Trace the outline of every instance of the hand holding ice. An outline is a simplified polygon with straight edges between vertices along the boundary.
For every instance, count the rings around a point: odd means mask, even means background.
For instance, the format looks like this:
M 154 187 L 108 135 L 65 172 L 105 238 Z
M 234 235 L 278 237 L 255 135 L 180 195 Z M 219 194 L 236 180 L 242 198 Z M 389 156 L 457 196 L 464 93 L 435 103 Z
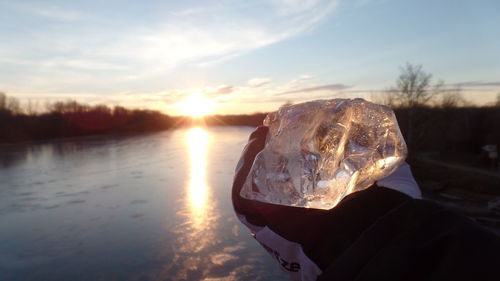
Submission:
M 315 101 L 283 107 L 267 116 L 264 123 L 269 129 L 265 147 L 256 157 L 251 170 L 241 191 L 241 197 L 270 203 L 290 206 L 323 209 L 331 209 L 343 198 L 353 192 L 365 189 L 378 180 L 392 173 L 404 160 L 407 152 L 405 143 L 392 110 L 385 106 L 371 103 L 361 99 L 336 99 Z

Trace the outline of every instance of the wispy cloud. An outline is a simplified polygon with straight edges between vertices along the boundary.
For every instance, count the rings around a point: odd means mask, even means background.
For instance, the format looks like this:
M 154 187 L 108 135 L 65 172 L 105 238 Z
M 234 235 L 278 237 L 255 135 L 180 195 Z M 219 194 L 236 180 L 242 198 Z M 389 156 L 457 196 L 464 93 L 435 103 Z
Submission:
M 500 85 L 500 81 L 469 81 L 465 82 L 462 82 L 450 84 L 451 85 L 461 87 L 499 87 Z
M 309 10 L 315 7 L 321 1 L 315 0 L 272 0 L 272 2 L 277 10 L 278 10 L 278 13 L 282 15 L 286 15 L 298 13 Z
M 312 77 L 314 76 L 307 74 L 303 75 L 300 76 L 300 77 L 293 80 L 292 79 L 292 83 L 299 83 L 304 81 L 308 81 L 314 78 Z
M 191 7 L 184 9 L 176 11 L 171 12 L 170 14 L 176 16 L 180 17 L 191 16 L 195 14 L 198 14 L 206 11 L 206 9 L 200 6 L 195 6 L 197 7 Z
M 26 14 L 34 18 L 38 17 L 53 21 L 67 22 L 78 21 L 91 18 L 93 17 L 73 9 L 64 8 L 58 5 L 48 3 L 32 2 L 26 2 L 16 1 L 18 2 L 2 3 L 3 9 L 9 9 L 15 12 L 19 12 L 22 14 Z
M 360 7 L 365 6 L 371 4 L 381 4 L 387 1 L 385 0 L 356 0 L 354 3 L 356 7 Z
M 262 87 L 269 84 L 272 80 L 271 78 L 253 78 L 248 81 L 248 85 L 251 87 L 256 87 L 254 88 Z
M 120 71 L 127 70 L 130 68 L 124 65 L 116 64 L 92 60 L 75 59 L 63 58 L 55 58 L 53 59 L 40 61 L 40 65 L 43 67 L 57 68 L 61 67 L 66 68 L 70 68 L 88 70 L 101 70 Z
M 316 0 L 300 1 L 284 0 L 280 1 L 239 3 L 221 5 L 218 1 L 208 1 L 196 7 L 176 5 L 169 17 L 159 17 L 152 20 L 138 13 L 136 18 L 124 19 L 120 12 L 126 11 L 126 7 L 113 12 L 117 17 L 107 17 L 112 12 L 105 10 L 95 10 L 89 17 L 88 10 L 71 9 L 71 5 L 62 6 L 52 5 L 50 0 L 43 4 L 29 2 L 17 5 L 0 4 L 0 9 L 5 8 L 21 16 L 35 16 L 48 21 L 37 25 L 27 20 L 19 22 L 28 31 L 21 38 L 14 33 L 10 34 L 11 38 L 3 38 L 12 43 L 0 45 L 0 53 L 8 53 L 10 59 L 7 65 L 3 65 L 3 71 L 8 72 L 13 69 L 22 74 L 23 79 L 42 78 L 49 84 L 58 84 L 63 80 L 68 81 L 78 75 L 81 82 L 74 85 L 75 88 L 85 84 L 92 85 L 92 90 L 107 92 L 110 83 L 120 81 L 115 86 L 119 91 L 127 90 L 130 85 L 145 81 L 150 85 L 163 85 L 164 77 L 180 66 L 211 66 L 299 35 L 315 26 L 336 8 L 337 1 Z M 5 90 L 11 91 L 17 86 L 5 80 L 0 82 L 7 85 Z M 100 79 L 104 73 L 107 81 Z M 67 92 L 69 87 L 64 87 L 63 92 Z M 71 25 L 66 23 L 72 21 Z
M 50 6 L 46 7 L 42 7 L 38 8 L 32 10 L 33 13 L 39 16 L 48 18 L 54 20 L 65 22 L 72 21 L 76 21 L 84 19 L 86 17 L 81 13 L 76 11 L 60 8 L 62 7 L 54 6 Z
M 217 97 L 217 96 L 230 94 L 234 92 L 236 90 L 235 87 L 227 85 L 222 85 L 212 88 L 206 88 L 201 92 L 204 92 L 207 96 L 212 97 Z
M 278 96 L 301 93 L 313 92 L 322 91 L 339 91 L 351 88 L 353 86 L 349 86 L 342 84 L 326 84 L 328 85 L 323 85 L 311 87 L 303 88 L 295 90 L 283 92 L 274 95 Z

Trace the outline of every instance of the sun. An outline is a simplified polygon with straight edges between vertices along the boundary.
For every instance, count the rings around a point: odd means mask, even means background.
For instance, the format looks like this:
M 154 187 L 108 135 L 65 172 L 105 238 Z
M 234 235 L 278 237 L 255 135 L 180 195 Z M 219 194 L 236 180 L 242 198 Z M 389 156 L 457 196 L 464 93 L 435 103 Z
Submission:
M 206 97 L 200 93 L 194 93 L 189 95 L 185 100 L 178 104 L 180 111 L 183 115 L 199 118 L 213 113 L 215 105 L 214 101 Z

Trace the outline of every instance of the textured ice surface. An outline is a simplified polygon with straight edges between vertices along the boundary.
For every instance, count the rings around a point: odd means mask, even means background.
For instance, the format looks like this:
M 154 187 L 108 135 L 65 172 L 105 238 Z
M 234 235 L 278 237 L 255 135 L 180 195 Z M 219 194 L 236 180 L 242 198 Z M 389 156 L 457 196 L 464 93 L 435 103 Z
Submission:
M 320 100 L 282 107 L 276 112 L 268 114 L 263 124 L 269 127 L 265 148 L 256 157 L 251 170 L 241 191 L 241 197 L 276 204 L 291 206 L 322 209 L 331 209 L 343 198 L 353 192 L 365 189 L 378 180 L 388 175 L 405 160 L 407 149 L 393 112 L 390 108 L 360 99 L 335 99 L 331 100 Z

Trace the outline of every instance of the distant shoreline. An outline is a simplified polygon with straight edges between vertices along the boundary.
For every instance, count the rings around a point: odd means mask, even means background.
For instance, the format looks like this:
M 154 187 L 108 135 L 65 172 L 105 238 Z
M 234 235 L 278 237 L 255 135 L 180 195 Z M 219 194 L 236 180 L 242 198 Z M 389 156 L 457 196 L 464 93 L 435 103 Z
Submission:
M 41 141 L 64 140 L 74 138 L 100 136 L 131 136 L 139 134 L 158 132 L 180 127 L 186 127 L 195 125 L 214 126 L 248 126 L 255 127 L 261 124 L 266 114 L 240 115 L 217 115 L 196 119 L 185 117 L 173 117 L 154 111 L 138 110 L 117 112 L 110 110 L 105 114 L 91 110 L 89 111 L 65 112 L 54 112 L 37 115 L 14 114 L 0 111 L 0 145 L 29 142 Z

